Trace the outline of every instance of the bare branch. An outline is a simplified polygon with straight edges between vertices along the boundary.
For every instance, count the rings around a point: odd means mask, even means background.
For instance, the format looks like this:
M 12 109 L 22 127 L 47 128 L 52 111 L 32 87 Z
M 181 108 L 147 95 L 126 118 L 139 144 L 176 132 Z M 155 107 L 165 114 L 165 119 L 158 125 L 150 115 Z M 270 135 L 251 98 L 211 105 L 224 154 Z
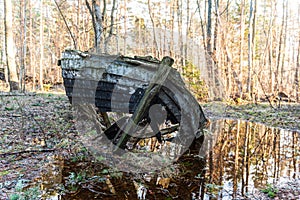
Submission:
M 70 29 L 64 16 L 56 0 L 54 0 L 55 3 L 58 9 L 60 14 L 62 17 L 65 24 L 72 39 L 73 40 L 74 48 L 77 49 L 77 46 L 75 38 Z

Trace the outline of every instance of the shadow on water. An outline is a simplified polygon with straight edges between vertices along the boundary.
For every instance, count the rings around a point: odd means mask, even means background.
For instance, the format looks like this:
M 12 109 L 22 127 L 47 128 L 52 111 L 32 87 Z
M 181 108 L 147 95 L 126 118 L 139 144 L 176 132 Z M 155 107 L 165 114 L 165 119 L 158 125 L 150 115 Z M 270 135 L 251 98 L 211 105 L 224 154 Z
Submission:
M 221 119 L 223 120 L 212 121 L 207 129 L 206 137 L 199 154 L 191 151 L 181 157 L 177 162 L 160 172 L 151 174 L 135 174 L 116 171 L 96 162 L 74 161 L 64 160 L 59 157 L 53 157 L 45 168 L 45 172 L 42 175 L 42 182 L 41 187 L 44 192 L 43 199 L 137 199 L 138 193 L 142 198 L 144 194 L 147 199 L 254 199 L 255 193 L 268 184 L 273 184 L 300 179 L 300 136 L 298 132 L 267 127 L 263 125 L 244 121 Z

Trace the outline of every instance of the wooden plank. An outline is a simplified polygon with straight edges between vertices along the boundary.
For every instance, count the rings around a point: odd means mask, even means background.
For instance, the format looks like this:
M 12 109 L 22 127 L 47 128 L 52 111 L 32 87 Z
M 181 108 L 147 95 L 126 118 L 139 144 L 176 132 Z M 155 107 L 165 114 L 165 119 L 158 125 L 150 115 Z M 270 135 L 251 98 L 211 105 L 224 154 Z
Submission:
M 134 130 L 135 125 L 137 125 L 144 116 L 145 114 L 148 110 L 151 105 L 150 104 L 153 99 L 159 92 L 164 82 L 167 78 L 171 69 L 173 69 L 171 67 L 173 63 L 174 62 L 172 58 L 168 57 L 164 57 L 161 63 L 159 68 L 151 82 L 148 88 L 147 88 L 143 97 L 139 103 L 137 108 L 128 124 L 127 124 L 125 128 L 124 133 L 118 142 L 114 150 L 115 151 L 119 150 L 119 148 L 124 149 L 125 149 L 126 144 L 130 137 L 128 134 Z

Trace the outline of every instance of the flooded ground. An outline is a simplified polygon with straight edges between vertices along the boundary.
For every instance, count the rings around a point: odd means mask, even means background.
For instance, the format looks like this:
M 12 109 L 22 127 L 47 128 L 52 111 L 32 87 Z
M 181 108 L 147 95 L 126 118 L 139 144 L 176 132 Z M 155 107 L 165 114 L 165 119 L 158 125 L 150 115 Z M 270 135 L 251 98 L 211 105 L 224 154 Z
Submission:
M 107 166 L 93 158 L 81 143 L 74 128 L 70 106 L 64 96 L 48 95 L 30 97 L 1 97 L 0 116 L 1 123 L 0 132 L 0 199 L 73 199 L 139 199 L 195 199 L 296 199 L 300 199 L 300 139 L 299 132 L 292 130 L 293 125 L 288 130 L 268 127 L 264 125 L 247 121 L 224 119 L 212 120 L 205 131 L 205 139 L 201 148 L 197 144 L 192 148 L 176 162 L 158 172 L 134 174 L 135 173 L 122 172 Z
M 89 199 L 93 198 L 106 199 L 133 199 L 137 198 L 138 186 L 145 187 L 145 195 L 146 199 L 256 199 L 279 196 L 281 199 L 300 199 L 300 189 L 299 185 L 300 175 L 300 136 L 298 132 L 272 128 L 259 124 L 244 121 L 223 119 L 212 122 L 206 133 L 213 137 L 208 136 L 204 143 L 203 148 L 200 152 L 200 157 L 195 154 L 186 154 L 176 163 L 157 174 L 133 174 L 111 171 L 100 164 L 93 164 L 82 162 L 73 162 L 67 161 L 63 163 L 58 158 L 53 162 L 49 172 L 53 173 L 53 165 L 57 164 L 57 174 L 43 179 L 54 181 L 59 177 L 56 183 L 63 183 L 65 188 L 63 199 Z M 279 195 L 275 185 L 285 185 L 287 190 Z M 262 190 L 266 190 L 266 194 L 262 195 Z M 205 155 L 202 160 L 202 155 Z
M 206 156 L 207 167 L 206 174 L 206 182 L 214 191 L 210 194 L 221 199 L 230 199 L 246 197 L 254 198 L 258 195 L 260 190 L 265 189 L 270 190 L 269 197 L 275 197 L 278 192 L 271 190 L 277 185 L 282 185 L 291 186 L 291 190 L 293 190 L 294 194 L 282 194 L 281 199 L 300 199 L 300 188 L 299 184 L 300 176 L 300 133 L 295 131 L 289 131 L 282 129 L 268 127 L 262 124 L 255 123 L 237 120 L 225 120 L 224 119 L 214 121 L 210 124 L 209 133 L 212 137 L 208 141 L 204 143 L 208 150 Z

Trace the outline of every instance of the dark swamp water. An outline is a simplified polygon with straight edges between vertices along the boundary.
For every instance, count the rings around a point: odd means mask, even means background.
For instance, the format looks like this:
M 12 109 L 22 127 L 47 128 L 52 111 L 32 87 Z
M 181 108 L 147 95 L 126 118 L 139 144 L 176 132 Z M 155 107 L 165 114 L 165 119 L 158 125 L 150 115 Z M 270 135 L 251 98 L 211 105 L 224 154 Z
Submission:
M 294 195 L 285 197 L 281 195 L 281 199 L 300 199 L 300 186 L 296 184 L 300 182 L 300 136 L 299 132 L 267 127 L 261 124 L 235 120 L 222 119 L 211 122 L 205 133 L 205 140 L 198 155 L 198 150 L 183 155 L 177 162 L 158 173 L 136 174 L 115 171 L 97 162 L 91 162 L 64 160 L 58 156 L 49 157 L 49 161 L 41 177 L 41 187 L 44 192 L 42 199 L 137 199 L 139 194 L 141 199 L 212 199 L 267 199 L 267 195 L 263 196 L 260 191 L 269 185 L 276 185 L 294 183 Z

